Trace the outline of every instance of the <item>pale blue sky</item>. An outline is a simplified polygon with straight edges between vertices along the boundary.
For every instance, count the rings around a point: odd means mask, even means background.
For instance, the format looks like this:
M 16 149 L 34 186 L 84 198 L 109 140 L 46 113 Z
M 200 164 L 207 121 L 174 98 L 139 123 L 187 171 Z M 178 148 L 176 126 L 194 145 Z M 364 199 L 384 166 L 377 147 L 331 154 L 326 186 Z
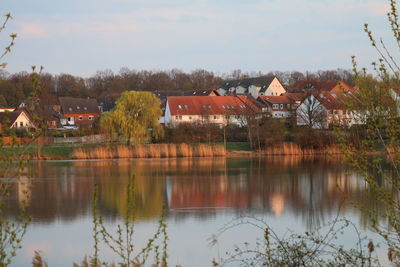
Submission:
M 363 30 L 363 24 L 368 22 L 377 35 L 390 39 L 386 17 L 388 6 L 388 0 L 111 0 L 3 0 L 1 13 L 11 12 L 14 18 L 0 37 L 1 44 L 5 44 L 6 34 L 13 32 L 18 34 L 14 51 L 4 59 L 9 63 L 7 71 L 12 72 L 30 69 L 30 65 L 43 65 L 46 71 L 54 74 L 69 73 L 86 77 L 92 75 L 99 70 L 110 69 L 117 72 L 122 67 L 133 69 L 163 70 L 177 68 L 187 71 L 202 68 L 219 73 L 225 73 L 235 69 L 247 71 L 300 70 L 310 70 L 344 68 L 351 68 L 351 55 L 356 55 L 359 59 L 360 65 L 366 65 L 375 58 L 375 52 L 369 45 L 368 40 Z

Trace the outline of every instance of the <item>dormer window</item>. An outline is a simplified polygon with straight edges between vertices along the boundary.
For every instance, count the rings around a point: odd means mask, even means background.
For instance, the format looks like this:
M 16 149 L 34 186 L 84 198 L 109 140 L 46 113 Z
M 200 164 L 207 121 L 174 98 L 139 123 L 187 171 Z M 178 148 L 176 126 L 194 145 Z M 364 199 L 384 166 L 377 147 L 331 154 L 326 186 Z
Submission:
M 72 109 L 73 108 L 69 107 L 69 111 L 72 111 Z
M 78 111 L 80 108 L 78 105 L 77 107 Z
M 182 106 L 180 105 L 177 106 L 179 107 L 177 108 L 182 109 Z
M 87 110 L 87 107 L 84 107 L 84 110 Z

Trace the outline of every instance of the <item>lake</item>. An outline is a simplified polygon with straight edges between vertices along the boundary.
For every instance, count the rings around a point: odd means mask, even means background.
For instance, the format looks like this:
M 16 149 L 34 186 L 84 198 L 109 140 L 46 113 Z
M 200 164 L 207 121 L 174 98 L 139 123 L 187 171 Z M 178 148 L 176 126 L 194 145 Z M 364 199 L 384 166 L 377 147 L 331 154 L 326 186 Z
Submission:
M 33 219 L 23 241 L 23 248 L 19 250 L 12 266 L 29 266 L 35 251 L 40 251 L 50 266 L 72 266 L 73 262 L 80 263 L 84 257 L 93 254 L 92 223 L 92 202 L 94 187 L 98 184 L 98 208 L 106 226 L 113 231 L 118 223 L 123 223 L 123 216 L 127 208 L 127 196 L 126 191 L 129 180 L 134 176 L 136 221 L 134 238 L 136 253 L 145 246 L 146 240 L 155 233 L 160 215 L 165 206 L 168 236 L 169 264 L 194 267 L 212 266 L 212 260 L 224 257 L 226 251 L 233 251 L 235 245 L 254 242 L 258 238 L 262 238 L 262 232 L 246 225 L 231 229 L 219 238 L 217 245 L 210 246 L 210 237 L 231 220 L 240 216 L 250 216 L 263 219 L 279 234 L 284 235 L 290 229 L 296 232 L 308 231 L 325 224 L 340 214 L 351 220 L 362 229 L 367 229 L 368 215 L 354 208 L 354 204 L 361 203 L 371 206 L 375 205 L 364 192 L 364 181 L 338 160 L 330 158 L 273 157 L 240 159 L 232 158 L 197 158 L 79 161 L 41 161 L 31 162 L 20 179 L 12 186 L 12 193 L 6 207 L 6 216 L 12 218 L 18 214 L 18 208 L 24 200 L 30 203 L 28 210 Z M 109 249 L 100 245 L 102 260 L 118 261 L 118 257 Z M 354 238 L 351 234 L 343 237 L 343 243 L 350 245 Z

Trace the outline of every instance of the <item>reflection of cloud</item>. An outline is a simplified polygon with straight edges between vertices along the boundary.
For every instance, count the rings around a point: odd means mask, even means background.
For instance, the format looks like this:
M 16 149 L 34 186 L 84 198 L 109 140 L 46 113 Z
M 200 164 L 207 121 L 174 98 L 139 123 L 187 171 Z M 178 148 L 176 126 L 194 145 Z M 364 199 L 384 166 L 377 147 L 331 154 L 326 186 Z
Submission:
M 27 257 L 31 258 L 34 256 L 35 252 L 35 251 L 39 252 L 43 255 L 44 253 L 50 255 L 52 254 L 52 251 L 53 245 L 48 242 L 40 242 L 34 241 L 36 242 L 29 243 L 25 245 L 24 246 L 25 253 Z

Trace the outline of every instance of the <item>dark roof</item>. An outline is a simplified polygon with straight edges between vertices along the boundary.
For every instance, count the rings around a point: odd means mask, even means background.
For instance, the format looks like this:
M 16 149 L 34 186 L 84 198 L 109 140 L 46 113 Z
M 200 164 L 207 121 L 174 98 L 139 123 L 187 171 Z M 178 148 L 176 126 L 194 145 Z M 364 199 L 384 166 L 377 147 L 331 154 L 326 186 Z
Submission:
M 23 111 L 21 110 L 16 110 L 12 112 L 0 112 L 0 124 L 6 123 L 7 125 L 8 123 L 10 127 L 20 115 Z
M 80 98 L 66 97 L 59 97 L 59 101 L 61 106 L 61 109 L 64 114 L 67 113 L 100 113 L 98 105 L 97 100 L 93 99 Z
M 55 110 L 54 110 L 53 106 L 47 105 L 43 105 L 39 107 L 38 107 L 36 112 L 39 117 L 45 120 L 49 121 L 54 120 L 58 120 L 65 117 L 63 115 Z
M 181 96 L 182 94 L 182 92 L 178 91 L 153 91 L 153 94 L 156 96 L 161 100 L 167 100 L 167 97 L 170 96 Z
M 329 91 L 334 88 L 337 84 L 336 82 L 328 80 L 328 81 L 308 80 L 301 80 L 289 87 L 288 91 L 290 92 L 309 91 L 307 90 Z
M 263 88 L 265 87 L 264 92 L 266 88 L 268 88 L 271 83 L 276 77 L 274 76 L 260 76 L 262 77 L 248 78 L 236 80 L 229 80 L 223 81 L 225 82 L 219 86 L 227 91 L 229 88 L 241 86 L 245 88 L 247 88 L 252 85 L 259 86 Z
M 214 93 L 215 94 L 218 96 L 219 96 L 219 94 L 216 90 L 210 89 L 208 90 L 196 90 L 186 91 L 182 92 L 182 95 L 185 96 L 209 96 Z

